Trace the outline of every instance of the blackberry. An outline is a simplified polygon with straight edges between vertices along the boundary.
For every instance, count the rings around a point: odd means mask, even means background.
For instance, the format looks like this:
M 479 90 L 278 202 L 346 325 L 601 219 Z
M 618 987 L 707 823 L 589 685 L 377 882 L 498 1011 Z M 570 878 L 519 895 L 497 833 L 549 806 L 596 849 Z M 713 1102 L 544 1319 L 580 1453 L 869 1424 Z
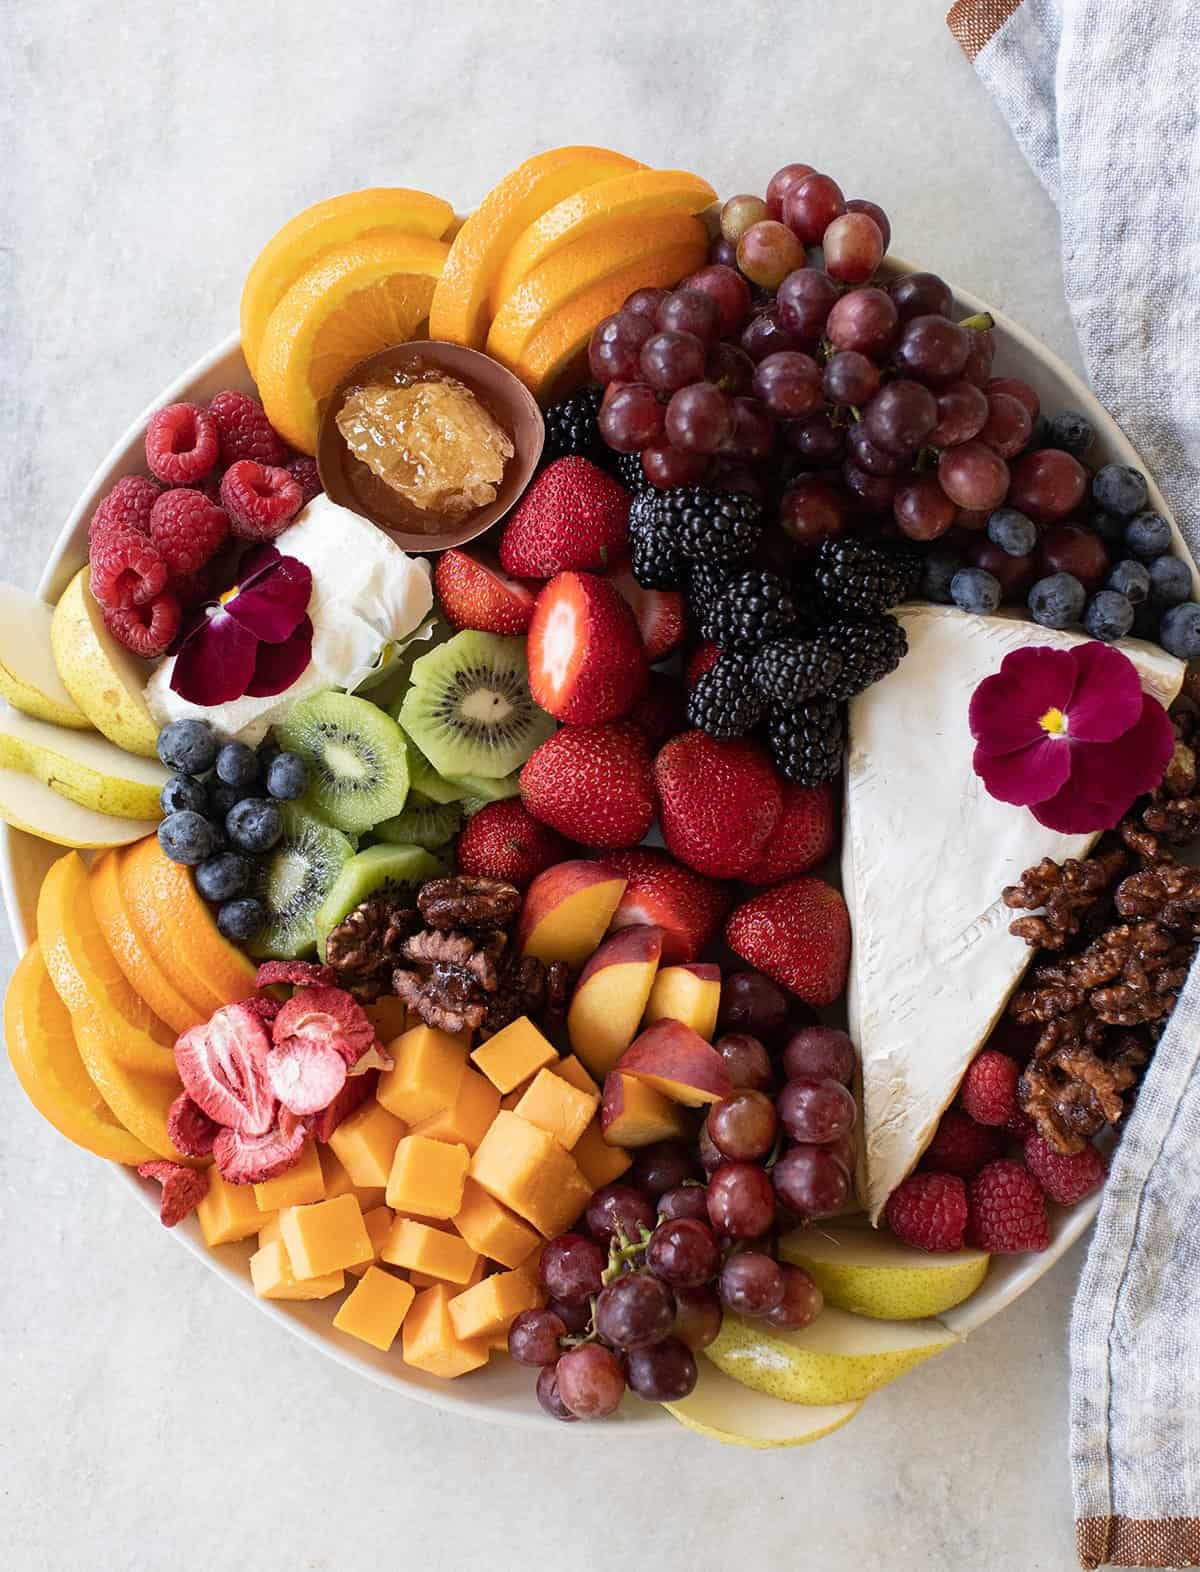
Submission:
M 739 562 L 749 557 L 757 545 L 763 529 L 762 503 L 747 493 L 717 493 L 696 486 L 671 488 L 656 494 L 655 503 L 669 523 L 672 535 L 682 555 L 695 562 Z
M 788 583 L 782 576 L 769 570 L 751 569 L 732 577 L 702 615 L 700 624 L 702 636 L 725 648 L 752 648 L 771 638 L 789 631 L 797 623 L 799 612 Z
M 817 698 L 796 709 L 779 711 L 772 716 L 767 729 L 767 743 L 776 766 L 787 779 L 803 786 L 815 786 L 834 778 L 841 769 L 844 732 L 841 707 L 832 700 Z
M 913 593 L 919 580 L 921 563 L 917 553 L 906 547 L 876 545 L 849 537 L 828 539 L 820 547 L 815 568 L 815 583 L 822 597 L 837 609 L 857 615 L 872 616 L 888 610 Z
M 689 607 L 695 620 L 702 620 L 707 616 L 722 594 L 733 575 L 732 567 L 724 564 L 692 563 L 686 568 L 685 577 Z
M 682 580 L 682 563 L 667 520 L 657 506 L 654 494 L 644 491 L 635 495 L 630 508 L 629 523 L 631 569 L 636 580 L 642 587 L 650 589 L 676 589 Z
M 649 488 L 642 465 L 640 453 L 618 453 L 607 449 L 607 458 L 613 473 L 623 486 L 636 493 Z
M 550 406 L 545 412 L 545 440 L 542 456 L 543 462 L 547 463 L 565 456 L 576 455 L 598 461 L 605 448 L 597 424 L 603 390 L 598 387 L 584 387 L 569 397 Z
M 827 638 L 805 639 L 793 635 L 773 640 L 763 645 L 754 656 L 754 678 L 761 692 L 778 705 L 795 705 L 817 696 L 830 693 L 837 685 L 843 670 L 843 653 Z
M 765 710 L 765 701 L 753 682 L 749 658 L 739 653 L 722 654 L 700 678 L 688 696 L 687 717 L 690 724 L 717 738 L 742 737 L 759 723 Z
M 819 642 L 841 657 L 841 673 L 827 691 L 831 698 L 848 699 L 863 691 L 896 668 L 907 652 L 907 636 L 899 622 L 889 614 L 867 619 L 838 621 L 825 630 Z

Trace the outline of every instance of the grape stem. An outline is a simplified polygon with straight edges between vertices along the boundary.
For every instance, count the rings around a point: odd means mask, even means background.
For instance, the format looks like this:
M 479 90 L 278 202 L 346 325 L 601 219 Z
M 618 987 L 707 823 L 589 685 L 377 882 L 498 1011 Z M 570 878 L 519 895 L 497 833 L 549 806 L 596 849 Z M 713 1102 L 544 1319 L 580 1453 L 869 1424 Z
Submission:
M 602 1283 L 606 1286 L 622 1273 L 624 1267 L 632 1263 L 638 1256 L 643 1254 L 651 1236 L 649 1231 L 644 1225 L 639 1224 L 640 1239 L 636 1242 L 630 1240 L 619 1226 L 610 1245 L 609 1262 L 602 1274 Z
M 990 312 L 984 311 L 962 319 L 959 325 L 965 328 L 975 331 L 989 331 L 996 325 Z

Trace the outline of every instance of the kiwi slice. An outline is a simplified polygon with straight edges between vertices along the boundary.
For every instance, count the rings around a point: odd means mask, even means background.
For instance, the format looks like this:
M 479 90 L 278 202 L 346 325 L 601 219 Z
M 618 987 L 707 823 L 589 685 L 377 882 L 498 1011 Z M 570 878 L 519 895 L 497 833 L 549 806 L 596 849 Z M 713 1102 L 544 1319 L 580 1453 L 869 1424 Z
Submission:
M 405 734 L 411 785 L 409 801 L 414 792 L 429 801 L 443 804 L 457 801 L 461 793 L 461 788 L 443 780 L 409 737 Z
M 355 857 L 354 843 L 334 828 L 305 812 L 294 803 L 282 803 L 283 835 L 271 852 L 259 863 L 253 893 L 266 905 L 268 916 L 264 927 L 248 947 L 257 958 L 292 959 L 311 954 L 317 943 L 315 913 L 337 881 L 340 872 Z
M 477 800 L 482 804 L 503 800 L 518 796 L 520 791 L 519 781 L 520 771 L 516 770 L 510 774 L 494 779 L 474 774 L 458 775 L 448 780 L 447 784 L 452 785 L 459 791 L 459 801 Z
M 415 845 L 378 844 L 354 855 L 343 864 L 315 914 L 314 928 L 319 956 L 323 961 L 325 954 L 325 942 L 330 932 L 362 901 L 385 890 L 400 897 L 415 896 L 416 889 L 427 880 L 445 873 L 446 864 L 426 849 Z
M 453 837 L 461 824 L 462 816 L 458 804 L 415 803 L 411 792 L 409 800 L 400 814 L 377 825 L 373 833 L 381 841 L 396 845 L 414 845 L 432 850 L 445 846 Z
M 334 826 L 346 832 L 362 832 L 402 810 L 410 785 L 405 738 L 397 723 L 370 701 L 334 691 L 325 691 L 295 704 L 275 729 L 282 748 L 300 754 L 309 768 L 310 784 L 305 801 Z
M 555 729 L 555 721 L 533 701 L 529 688 L 524 641 L 467 629 L 412 664 L 412 683 L 398 713 L 404 728 L 441 777 L 475 775 L 495 779 L 516 770 Z

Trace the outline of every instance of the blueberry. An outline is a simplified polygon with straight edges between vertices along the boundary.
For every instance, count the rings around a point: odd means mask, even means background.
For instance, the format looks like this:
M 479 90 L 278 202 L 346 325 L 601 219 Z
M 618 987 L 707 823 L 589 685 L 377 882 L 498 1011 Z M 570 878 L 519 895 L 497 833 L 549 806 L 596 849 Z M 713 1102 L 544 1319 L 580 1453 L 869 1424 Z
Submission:
M 1186 563 L 1180 558 L 1170 555 L 1162 555 L 1150 563 L 1149 576 L 1152 594 L 1159 604 L 1167 606 L 1179 604 L 1189 599 L 1192 592 L 1192 574 Z
M 200 775 L 211 769 L 217 754 L 217 740 L 208 722 L 186 719 L 172 722 L 163 728 L 157 739 L 157 754 L 163 765 L 173 771 L 188 775 Z
M 1068 573 L 1056 573 L 1037 581 L 1029 591 L 1028 604 L 1032 617 L 1041 625 L 1054 628 L 1066 628 L 1078 623 L 1086 602 L 1086 591 L 1078 579 Z
M 1028 556 L 1034 549 L 1038 539 L 1037 527 L 1027 515 L 1012 507 L 999 507 L 992 512 L 987 522 L 987 536 L 992 543 L 1009 555 L 1016 557 Z
M 1092 497 L 1102 510 L 1127 519 L 1131 518 L 1145 507 L 1148 493 L 1146 480 L 1141 472 L 1129 466 L 1110 464 L 1097 471 L 1092 482 Z
M 271 797 L 281 800 L 293 800 L 302 796 L 308 786 L 308 772 L 304 761 L 295 753 L 281 752 L 271 760 L 266 777 L 267 789 Z
M 1114 642 L 1128 634 L 1132 628 L 1135 614 L 1133 605 L 1127 596 L 1112 589 L 1104 589 L 1092 596 L 1085 611 L 1084 626 L 1092 637 L 1107 642 Z
M 1145 511 L 1139 513 L 1127 524 L 1125 539 L 1127 549 L 1144 560 L 1151 560 L 1171 551 L 1172 539 L 1170 527 L 1165 518 L 1155 512 Z
M 228 813 L 225 825 L 230 841 L 241 850 L 258 853 L 270 850 L 280 838 L 283 828 L 282 814 L 275 803 L 267 799 L 247 798 L 236 804 Z
M 919 588 L 921 593 L 926 599 L 936 603 L 947 604 L 951 602 L 950 584 L 953 578 L 962 566 L 962 560 L 958 553 L 946 547 L 935 547 L 924 557 Z
M 1110 514 L 1096 509 L 1089 517 L 1088 525 L 1093 532 L 1098 535 L 1111 554 L 1119 554 L 1124 544 L 1125 521 Z
M 232 852 L 222 852 L 205 860 L 196 869 L 195 880 L 198 891 L 207 901 L 222 902 L 238 895 L 245 889 L 252 872 L 251 865 L 247 858 Z
M 1107 583 L 1108 588 L 1123 595 L 1135 606 L 1145 603 L 1150 593 L 1151 574 L 1144 564 L 1133 559 L 1125 559 L 1116 563 L 1109 575 Z
M 255 751 L 242 742 L 232 742 L 224 745 L 216 756 L 216 772 L 219 779 L 227 785 L 242 788 L 250 787 L 257 782 L 259 775 L 259 762 Z
M 160 805 L 164 815 L 170 815 L 185 809 L 205 816 L 208 809 L 208 796 L 204 785 L 187 775 L 176 774 L 170 777 L 160 792 Z
M 230 810 L 238 803 L 254 795 L 255 787 L 236 787 L 227 785 L 214 778 L 208 788 L 208 797 L 212 814 L 215 820 L 223 824 Z
M 1168 652 L 1182 660 L 1192 660 L 1200 657 L 1200 605 L 1191 600 L 1170 608 L 1163 616 L 1160 629 L 1160 639 L 1163 646 Z
M 1094 428 L 1081 412 L 1067 410 L 1052 417 L 1047 421 L 1045 433 L 1046 446 L 1062 449 L 1081 459 L 1090 447 L 1094 438 Z
M 1000 584 L 996 577 L 982 569 L 969 567 L 960 569 L 953 577 L 950 587 L 952 599 L 959 608 L 972 613 L 990 613 L 995 611 L 1000 603 L 1002 593 Z
M 254 898 L 241 898 L 227 901 L 219 907 L 217 915 L 217 926 L 222 935 L 231 940 L 244 942 L 254 938 L 266 921 L 266 909 L 262 902 Z
M 196 811 L 185 809 L 172 813 L 161 821 L 158 827 L 158 840 L 163 851 L 169 859 L 177 863 L 193 866 L 202 862 L 212 854 L 218 843 L 218 833 L 208 819 Z

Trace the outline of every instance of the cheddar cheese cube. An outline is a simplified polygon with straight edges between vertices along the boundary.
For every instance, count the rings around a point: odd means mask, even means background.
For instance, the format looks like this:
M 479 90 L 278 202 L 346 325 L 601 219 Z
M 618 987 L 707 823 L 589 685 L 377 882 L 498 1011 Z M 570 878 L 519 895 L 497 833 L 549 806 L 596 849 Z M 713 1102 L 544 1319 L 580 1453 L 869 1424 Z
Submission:
M 569 1154 L 545 1131 L 512 1112 L 501 1111 L 472 1159 L 470 1175 L 488 1193 L 550 1238 L 563 1231 L 585 1208 L 593 1190 Z
M 325 1198 L 325 1184 L 316 1141 L 309 1139 L 303 1148 L 299 1161 L 275 1178 L 254 1185 L 255 1199 L 261 1210 L 268 1211 L 313 1203 Z
M 419 1290 L 449 1282 L 446 1278 L 410 1269 L 407 1279 Z M 480 1256 L 465 1283 L 457 1283 L 449 1284 L 456 1293 L 473 1286 L 484 1278 L 487 1268 L 487 1262 Z
M 367 1270 L 370 1265 L 379 1261 L 381 1248 L 393 1221 L 393 1214 L 389 1208 L 384 1205 L 380 1205 L 363 1214 L 363 1224 L 371 1244 L 373 1253 L 371 1261 L 351 1264 L 345 1269 L 360 1278 Z
M 489 1350 L 485 1339 L 462 1341 L 455 1335 L 448 1308 L 453 1290 L 440 1283 L 418 1294 L 407 1314 L 402 1329 L 402 1354 L 405 1362 L 428 1373 L 448 1379 L 463 1375 L 486 1364 L 489 1357 Z
M 442 1142 L 418 1135 L 410 1135 L 401 1139 L 396 1149 L 386 1191 L 386 1203 L 397 1213 L 439 1220 L 450 1220 L 462 1205 L 463 1190 L 471 1155 L 465 1145 Z
M 301 1280 L 323 1275 L 374 1259 L 374 1250 L 365 1228 L 357 1197 L 345 1195 L 336 1199 L 284 1209 L 280 1215 L 280 1234 L 296 1278 Z
M 376 1100 L 369 1100 L 340 1122 L 332 1134 L 329 1143 L 356 1187 L 385 1187 L 396 1147 L 406 1132 L 406 1126 Z
M 515 1111 L 522 1098 L 532 1083 L 533 1077 L 529 1077 L 510 1092 L 501 1098 L 499 1106 L 503 1111 Z
M 356 1195 L 364 1215 L 384 1202 L 385 1186 L 356 1186 L 342 1163 L 329 1144 L 318 1144 L 318 1150 L 325 1185 L 324 1199 L 333 1199 L 343 1194 L 352 1193 Z
M 495 1274 L 452 1298 L 449 1303 L 449 1317 L 456 1336 L 462 1341 L 488 1337 L 507 1328 L 520 1311 L 536 1308 L 543 1302 L 543 1296 L 527 1275 L 518 1270 Z
M 560 1076 L 581 1092 L 600 1098 L 601 1089 L 576 1054 L 572 1054 L 562 1058 L 555 1064 L 549 1067 L 554 1074 Z
M 377 1088 L 377 1100 L 390 1112 L 410 1125 L 426 1119 L 454 1105 L 466 1065 L 469 1038 L 465 1033 L 454 1036 L 420 1024 L 390 1043 L 387 1050 L 395 1061 L 393 1068 L 382 1073 Z
M 582 1091 L 565 1078 L 544 1068 L 537 1074 L 514 1110 L 521 1117 L 551 1134 L 565 1150 L 571 1150 L 600 1106 L 600 1095 Z
M 381 1245 L 380 1256 L 384 1262 L 446 1282 L 464 1286 L 479 1262 L 478 1254 L 457 1234 L 445 1231 L 413 1219 L 396 1217 Z
M 482 1139 L 500 1107 L 500 1094 L 487 1078 L 468 1066 L 464 1071 L 454 1105 L 415 1125 L 412 1132 L 437 1140 L 465 1145 L 472 1154 Z
M 497 1201 L 473 1180 L 468 1179 L 465 1186 L 462 1205 L 454 1219 L 454 1226 L 470 1246 L 484 1256 L 509 1268 L 515 1268 L 528 1258 L 539 1243 L 539 1237 L 536 1231 Z
M 540 1069 L 555 1062 L 558 1056 L 554 1048 L 528 1018 L 523 1016 L 514 1021 L 472 1052 L 471 1059 L 502 1094 L 510 1093 L 522 1082 L 531 1078 Z
M 367 1343 L 383 1352 L 390 1349 L 417 1294 L 411 1284 L 373 1265 L 367 1267 L 361 1279 L 339 1308 L 333 1320 L 334 1327 Z
M 278 1211 L 269 1217 L 257 1234 L 257 1243 L 260 1248 L 281 1238 Z
M 610 1145 L 604 1140 L 599 1120 L 595 1118 L 585 1129 L 572 1149 L 572 1156 L 589 1184 L 596 1190 L 614 1181 L 628 1170 L 633 1160 L 629 1150 Z
M 203 1240 L 209 1248 L 247 1238 L 266 1225 L 270 1214 L 257 1205 L 254 1186 L 231 1184 L 224 1180 L 215 1165 L 209 1169 L 209 1188 L 195 1210 Z
M 405 1032 L 410 1025 L 408 1008 L 396 995 L 383 995 L 372 1003 L 364 1006 L 364 1011 L 374 1027 L 379 1043 L 388 1043 Z
M 250 1259 L 250 1273 L 256 1295 L 267 1299 L 280 1300 L 312 1300 L 326 1297 L 344 1288 L 344 1273 L 340 1269 L 302 1280 L 295 1277 L 288 1252 L 282 1240 L 275 1240 L 255 1252 Z

